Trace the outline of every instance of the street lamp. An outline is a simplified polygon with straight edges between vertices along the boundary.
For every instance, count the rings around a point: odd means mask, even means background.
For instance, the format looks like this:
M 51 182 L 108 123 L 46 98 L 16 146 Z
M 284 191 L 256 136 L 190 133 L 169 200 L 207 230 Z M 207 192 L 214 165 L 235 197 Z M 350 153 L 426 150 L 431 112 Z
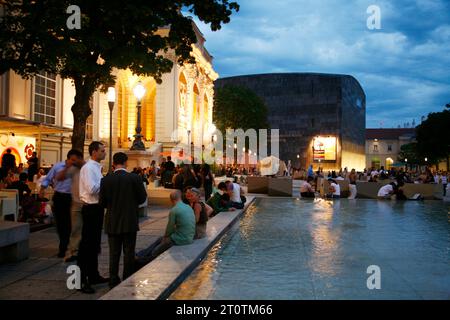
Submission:
M 140 81 L 135 87 L 134 86 L 133 92 L 137 100 L 137 125 L 135 129 L 136 130 L 136 134 L 134 135 L 135 139 L 132 145 L 131 150 L 144 150 L 145 152 L 145 146 L 142 140 L 143 136 L 141 133 L 142 128 L 141 127 L 141 101 L 143 97 L 145 94 L 145 88 Z
M 110 114 L 109 138 L 109 168 L 108 172 L 111 173 L 112 171 L 112 114 L 116 97 L 115 88 L 113 87 L 109 87 L 107 93 L 107 98 Z

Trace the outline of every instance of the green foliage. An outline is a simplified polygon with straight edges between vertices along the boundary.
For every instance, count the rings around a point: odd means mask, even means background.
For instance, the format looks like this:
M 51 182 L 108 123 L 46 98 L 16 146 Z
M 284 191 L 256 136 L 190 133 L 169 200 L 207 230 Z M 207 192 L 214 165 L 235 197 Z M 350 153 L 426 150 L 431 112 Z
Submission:
M 416 127 L 417 151 L 423 157 L 428 157 L 429 161 L 433 163 L 443 159 L 448 160 L 450 153 L 450 107 L 448 103 L 443 111 L 439 112 L 430 113 L 425 121 Z
M 227 85 L 222 88 L 217 88 L 215 94 L 213 114 L 213 120 L 216 126 L 221 132 L 225 133 L 227 128 L 237 129 L 241 128 L 245 130 L 252 128 L 256 130 L 269 128 L 267 117 L 268 110 L 262 99 L 258 97 L 255 93 L 246 87 Z
M 63 78 L 70 78 L 74 80 L 76 91 L 75 103 L 72 109 L 75 121 L 74 131 L 75 141 L 80 134 L 83 144 L 77 141 L 76 147 L 84 145 L 84 123 L 90 113 L 89 99 L 98 87 L 105 88 L 116 80 L 112 74 L 112 69 L 129 69 L 137 75 L 153 76 L 159 84 L 163 73 L 170 72 L 174 62 L 166 54 L 169 49 L 173 49 L 178 63 L 193 62 L 190 46 L 197 41 L 193 27 L 191 18 L 182 15 L 181 11 L 185 10 L 195 15 L 202 21 L 209 24 L 213 31 L 220 29 L 222 24 L 229 22 L 232 11 L 238 11 L 239 7 L 237 3 L 226 0 L 188 0 L 180 1 L 158 0 L 44 0 L 34 1 L 6 0 L 0 2 L 5 13 L 0 20 L 0 74 L 11 69 L 25 78 L 32 77 L 42 70 L 59 74 Z M 78 5 L 81 11 L 81 28 L 70 30 L 65 23 L 71 15 L 65 12 L 70 5 Z M 104 60 L 103 64 L 97 63 L 99 56 Z
M 406 158 L 407 159 L 407 163 L 410 164 L 419 164 L 422 162 L 421 157 L 418 153 L 417 147 L 417 143 L 416 142 L 412 142 L 401 146 L 400 151 L 398 155 L 398 160 L 404 162 Z

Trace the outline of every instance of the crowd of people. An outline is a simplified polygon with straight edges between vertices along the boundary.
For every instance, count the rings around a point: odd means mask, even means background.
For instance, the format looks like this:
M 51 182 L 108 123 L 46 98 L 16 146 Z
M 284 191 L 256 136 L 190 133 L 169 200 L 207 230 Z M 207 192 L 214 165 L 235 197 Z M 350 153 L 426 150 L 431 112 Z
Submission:
M 11 152 L 6 152 L 2 159 L 2 182 L 7 181 L 3 187 L 19 189 L 21 211 L 25 204 L 23 197 L 29 196 L 35 201 L 46 198 L 48 187 L 53 188 L 52 210 L 59 239 L 59 244 L 57 256 L 67 262 L 76 261 L 81 271 L 81 291 L 87 293 L 95 292 L 93 285 L 108 282 L 111 288 L 120 283 L 119 264 L 121 253 L 123 251 L 124 266 L 122 280 L 130 276 L 144 262 L 150 261 L 173 245 L 184 245 L 206 236 L 208 220 L 221 212 L 242 209 L 246 200 L 242 189 L 238 183 L 232 181 L 220 182 L 214 191 L 215 181 L 209 165 L 175 165 L 168 156 L 158 166 L 154 160 L 148 168 L 135 168 L 129 172 L 127 166 L 128 156 L 120 151 L 113 156 L 112 171 L 104 176 L 101 162 L 106 156 L 105 146 L 100 142 L 94 141 L 88 146 L 89 158 L 86 162 L 82 152 L 75 149 L 69 151 L 65 160 L 55 163 L 46 173 L 43 168 L 39 168 L 37 156 L 33 154 L 33 160 L 29 162 L 27 171 L 23 171 L 23 166 L 16 166 L 15 159 Z M 172 206 L 165 234 L 144 254 L 137 258 L 135 251 L 137 231 L 139 230 L 139 209 L 147 200 L 147 191 L 145 186 L 156 179 L 163 181 L 163 185 L 174 189 L 170 195 Z M 108 238 L 110 258 L 109 277 L 103 277 L 98 271 L 98 255 L 101 250 L 101 237 L 103 226 Z M 36 184 L 37 193 L 31 197 L 30 180 Z M 20 220 L 26 219 L 24 214 Z
M 329 171 L 325 174 L 321 168 L 314 172 L 312 165 L 306 170 L 302 169 L 293 169 L 291 173 L 294 179 L 304 180 L 300 188 L 300 195 L 305 198 L 314 198 L 318 190 L 318 186 L 317 182 L 320 177 L 329 181 L 329 185 L 327 197 L 332 198 L 338 198 L 342 195 L 338 181 L 349 181 L 349 198 L 354 199 L 357 193 L 356 186 L 356 181 L 373 182 L 389 181 L 389 183 L 379 189 L 378 198 L 387 198 L 393 195 L 397 195 L 397 199 L 405 199 L 402 188 L 405 183 L 424 184 L 442 184 L 443 188 L 443 196 L 445 197 L 448 192 L 448 181 L 450 177 L 448 172 L 441 170 L 432 171 L 428 166 L 421 170 L 419 169 L 410 170 L 402 168 L 391 168 L 387 171 L 383 166 L 379 169 L 372 168 L 357 172 L 354 168 L 350 171 L 346 168 L 337 171 Z
M 258 175 L 257 168 L 246 168 L 242 166 L 219 166 L 214 168 L 217 174 L 235 178 L 220 182 L 216 187 L 213 171 L 208 164 L 175 164 L 169 156 L 158 165 L 154 160 L 148 168 L 135 168 L 129 172 L 127 166 L 128 156 L 120 151 L 114 154 L 112 168 L 107 175 L 103 174 L 101 161 L 105 159 L 106 153 L 104 144 L 95 140 L 89 146 L 89 160 L 85 161 L 82 151 L 73 149 L 68 152 L 65 160 L 54 164 L 47 172 L 38 166 L 39 162 L 36 153 L 30 158 L 26 169 L 21 165 L 17 165 L 10 149 L 3 155 L 0 182 L 3 188 L 18 189 L 22 213 L 20 219 L 26 222 L 30 212 L 27 206 L 33 207 L 37 201 L 47 201 L 46 190 L 51 186 L 53 190 L 52 209 L 59 238 L 58 256 L 67 262 L 76 261 L 81 271 L 82 292 L 91 293 L 95 292 L 93 285 L 108 282 L 111 288 L 120 283 L 119 262 L 123 250 L 124 266 L 122 280 L 127 278 L 141 266 L 147 263 L 172 246 L 189 244 L 206 236 L 208 219 L 220 213 L 244 208 L 246 200 L 243 190 L 236 178 L 237 174 Z M 417 171 L 392 168 L 388 170 L 371 168 L 360 172 L 345 169 L 324 173 L 322 169 L 314 171 L 312 165 L 305 170 L 288 167 L 286 174 L 303 181 L 300 188 L 301 197 L 312 198 L 317 197 L 319 177 L 328 180 L 328 198 L 338 198 L 342 196 L 339 180 L 348 180 L 350 192 L 349 198 L 356 198 L 356 181 L 376 182 L 383 180 L 390 180 L 377 192 L 380 200 L 396 195 L 397 199 L 404 199 L 401 187 L 406 183 L 443 183 L 445 196 L 449 176 L 447 172 L 437 171 L 433 172 L 428 168 L 422 171 Z M 159 180 L 162 186 L 173 189 L 169 196 L 172 206 L 164 235 L 150 247 L 136 256 L 136 239 L 139 228 L 139 209 L 146 205 L 147 197 L 146 185 Z M 101 237 L 103 226 L 108 238 L 110 260 L 109 277 L 103 277 L 98 271 L 98 255 L 101 250 Z M 35 197 L 31 196 L 30 181 L 38 192 Z

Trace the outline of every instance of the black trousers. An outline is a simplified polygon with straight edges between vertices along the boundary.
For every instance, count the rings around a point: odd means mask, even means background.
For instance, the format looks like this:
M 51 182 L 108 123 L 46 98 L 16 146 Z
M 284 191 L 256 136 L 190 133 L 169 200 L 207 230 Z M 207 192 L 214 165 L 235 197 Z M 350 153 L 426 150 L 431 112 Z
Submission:
M 108 234 L 109 247 L 110 251 L 109 258 L 109 263 L 110 281 L 113 282 L 117 280 L 120 280 L 119 275 L 119 266 L 121 253 L 123 248 L 124 258 L 124 263 L 123 276 L 122 280 L 124 280 L 135 272 L 135 252 L 136 240 L 137 232 L 130 232 L 132 233 L 112 234 Z
M 210 196 L 211 197 L 213 187 L 212 189 L 212 182 L 208 182 L 204 184 L 205 197 L 205 201 L 209 200 Z
M 82 281 L 86 281 L 86 279 L 93 280 L 99 277 L 98 266 L 98 256 L 101 246 L 101 235 L 103 224 L 104 210 L 99 204 L 91 204 L 87 205 L 83 205 L 81 213 L 83 221 L 82 231 L 82 235 L 79 247 L 78 258 L 78 265 L 81 271 Z
M 53 196 L 53 208 L 52 208 L 56 223 L 57 230 L 60 242 L 59 245 L 59 254 L 65 254 L 69 243 L 71 231 L 71 204 L 72 200 L 71 195 L 72 194 L 66 193 L 55 192 Z

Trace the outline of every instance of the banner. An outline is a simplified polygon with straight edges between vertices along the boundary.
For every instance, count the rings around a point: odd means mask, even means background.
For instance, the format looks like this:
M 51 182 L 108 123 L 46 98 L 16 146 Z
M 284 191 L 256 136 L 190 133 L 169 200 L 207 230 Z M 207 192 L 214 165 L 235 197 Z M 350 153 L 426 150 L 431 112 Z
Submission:
M 31 137 L 19 136 L 15 136 L 4 134 L 0 135 L 0 153 L 2 158 L 5 153 L 7 149 L 11 149 L 11 154 L 15 155 L 16 161 L 16 167 L 22 162 L 25 166 L 28 160 L 32 157 L 32 153 L 36 150 L 36 138 Z
M 313 148 L 313 160 L 316 161 L 335 161 L 336 159 L 336 137 L 316 137 L 315 139 L 314 137 Z

